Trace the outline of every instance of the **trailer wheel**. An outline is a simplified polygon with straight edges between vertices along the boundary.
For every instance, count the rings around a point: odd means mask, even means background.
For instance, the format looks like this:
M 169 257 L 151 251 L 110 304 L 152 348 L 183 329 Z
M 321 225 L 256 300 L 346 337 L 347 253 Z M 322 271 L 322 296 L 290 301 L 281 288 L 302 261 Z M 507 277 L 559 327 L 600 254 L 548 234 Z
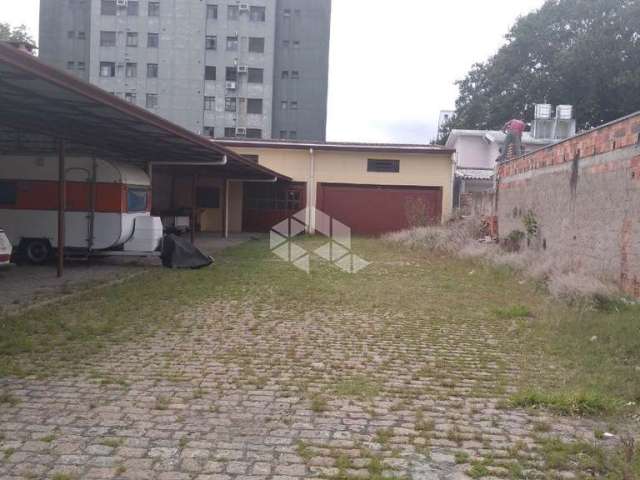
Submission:
M 37 265 L 45 263 L 49 258 L 51 254 L 52 249 L 50 244 L 47 240 L 41 239 L 35 239 L 33 240 L 29 240 L 25 248 L 25 254 L 30 263 Z

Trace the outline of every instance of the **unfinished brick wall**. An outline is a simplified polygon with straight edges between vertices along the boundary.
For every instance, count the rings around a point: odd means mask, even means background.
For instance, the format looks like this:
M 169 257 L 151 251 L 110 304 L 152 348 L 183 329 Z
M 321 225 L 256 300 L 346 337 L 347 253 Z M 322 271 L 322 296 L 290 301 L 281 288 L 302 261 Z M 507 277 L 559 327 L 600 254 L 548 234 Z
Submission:
M 540 229 L 534 245 L 557 255 L 558 261 L 567 262 L 574 268 L 616 282 L 628 293 L 640 298 L 640 112 L 586 133 L 510 161 L 499 167 L 498 204 L 499 236 L 504 237 L 514 230 L 525 231 L 524 219 L 529 211 L 536 220 Z

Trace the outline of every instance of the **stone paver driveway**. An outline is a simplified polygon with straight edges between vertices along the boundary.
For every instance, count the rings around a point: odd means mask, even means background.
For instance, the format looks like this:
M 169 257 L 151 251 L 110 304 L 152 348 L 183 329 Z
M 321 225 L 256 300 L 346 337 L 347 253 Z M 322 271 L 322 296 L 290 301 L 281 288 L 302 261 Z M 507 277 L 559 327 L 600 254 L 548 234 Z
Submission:
M 6 401 L 0 405 L 0 478 L 107 479 L 293 480 L 304 477 L 462 479 L 469 475 L 532 478 L 546 470 L 535 448 L 540 435 L 593 438 L 594 424 L 505 408 L 505 400 L 514 389 L 518 370 L 515 353 L 503 347 L 508 330 L 503 322 L 487 321 L 480 312 L 468 314 L 464 322 L 453 322 L 451 314 L 386 308 L 372 299 L 366 313 L 349 305 L 318 308 L 313 301 L 296 309 L 264 301 L 257 305 L 248 300 L 209 300 L 186 310 L 173 328 L 164 329 L 151 336 L 112 346 L 101 354 L 87 359 L 79 374 L 48 378 L 0 379 L 0 389 Z M 374 267 L 368 275 L 380 275 Z

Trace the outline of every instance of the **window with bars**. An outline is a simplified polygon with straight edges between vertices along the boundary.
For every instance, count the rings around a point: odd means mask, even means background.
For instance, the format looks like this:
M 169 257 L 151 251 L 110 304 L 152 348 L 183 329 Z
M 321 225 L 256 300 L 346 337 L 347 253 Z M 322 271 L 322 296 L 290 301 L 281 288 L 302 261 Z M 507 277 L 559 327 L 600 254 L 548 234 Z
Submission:
M 263 80 L 264 70 L 259 68 L 249 68 L 248 71 L 248 82 L 251 83 L 263 83 Z
M 100 72 L 100 77 L 115 77 L 116 66 L 114 62 L 100 62 L 100 67 L 99 74 Z
M 217 19 L 218 17 L 218 6 L 213 4 L 208 4 L 206 8 L 206 18 L 209 19 Z
M 126 45 L 129 47 L 138 47 L 138 33 L 134 32 L 128 32 L 127 34 Z
M 205 126 L 203 129 L 203 135 L 207 137 L 214 138 L 215 134 L 215 128 L 211 126 Z
M 239 16 L 239 9 L 238 5 L 229 5 L 227 8 L 227 19 L 230 20 L 238 20 Z
M 151 17 L 159 17 L 160 15 L 160 2 L 152 1 L 151 0 L 148 4 L 148 16 Z
M 246 137 L 249 138 L 259 139 L 262 138 L 262 129 L 248 128 L 246 131 Z
M 266 9 L 265 7 L 257 6 L 251 6 L 250 9 L 250 21 L 255 22 L 265 22 L 266 18 Z
M 159 46 L 159 34 L 157 33 L 148 33 L 147 36 L 147 47 L 150 48 L 158 48 Z
M 263 99 L 254 98 L 251 98 L 247 99 L 247 113 L 250 114 L 262 114 L 263 112 Z
M 250 37 L 249 40 L 249 52 L 256 53 L 264 53 L 265 45 L 265 38 L 263 37 Z
M 146 108 L 157 108 L 158 104 L 158 95 L 156 94 L 146 94 Z
M 101 15 L 111 16 L 115 16 L 117 12 L 117 9 L 115 0 L 101 0 Z
M 139 2 L 135 0 L 129 0 L 127 4 L 127 15 L 130 16 L 138 16 L 139 14 Z
M 237 97 L 225 97 L 225 111 L 228 112 L 236 112 L 237 110 Z
M 205 37 L 205 49 L 208 50 L 216 50 L 217 48 L 217 36 L 211 35 L 209 35 Z
M 147 78 L 158 78 L 159 69 L 158 64 L 154 63 L 150 63 L 148 64 L 147 65 Z
M 213 96 L 205 96 L 204 99 L 204 110 L 207 111 L 211 111 L 215 110 L 215 97 Z
M 216 67 L 214 66 L 205 66 L 205 80 L 211 81 L 215 81 L 216 79 Z
M 239 43 L 238 38 L 237 36 L 227 36 L 226 39 L 226 50 L 229 51 L 237 51 Z
M 137 63 L 126 63 L 125 72 L 125 74 L 126 78 L 136 78 L 137 76 Z
M 101 31 L 100 34 L 100 46 L 103 47 L 112 47 L 116 46 L 116 32 L 114 31 Z

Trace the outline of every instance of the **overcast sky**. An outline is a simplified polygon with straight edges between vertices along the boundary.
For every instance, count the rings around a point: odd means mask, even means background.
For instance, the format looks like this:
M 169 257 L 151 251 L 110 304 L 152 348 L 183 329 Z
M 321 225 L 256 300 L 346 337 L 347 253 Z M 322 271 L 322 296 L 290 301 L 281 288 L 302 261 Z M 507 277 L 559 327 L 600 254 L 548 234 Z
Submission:
M 454 82 L 463 77 L 473 63 L 486 59 L 500 47 L 504 36 L 517 17 L 541 6 L 545 0 L 333 0 L 328 131 L 328 140 L 427 143 L 435 134 L 439 110 L 453 108 L 457 92 Z M 0 0 L 0 21 L 16 25 L 25 24 L 37 39 L 39 0 Z

